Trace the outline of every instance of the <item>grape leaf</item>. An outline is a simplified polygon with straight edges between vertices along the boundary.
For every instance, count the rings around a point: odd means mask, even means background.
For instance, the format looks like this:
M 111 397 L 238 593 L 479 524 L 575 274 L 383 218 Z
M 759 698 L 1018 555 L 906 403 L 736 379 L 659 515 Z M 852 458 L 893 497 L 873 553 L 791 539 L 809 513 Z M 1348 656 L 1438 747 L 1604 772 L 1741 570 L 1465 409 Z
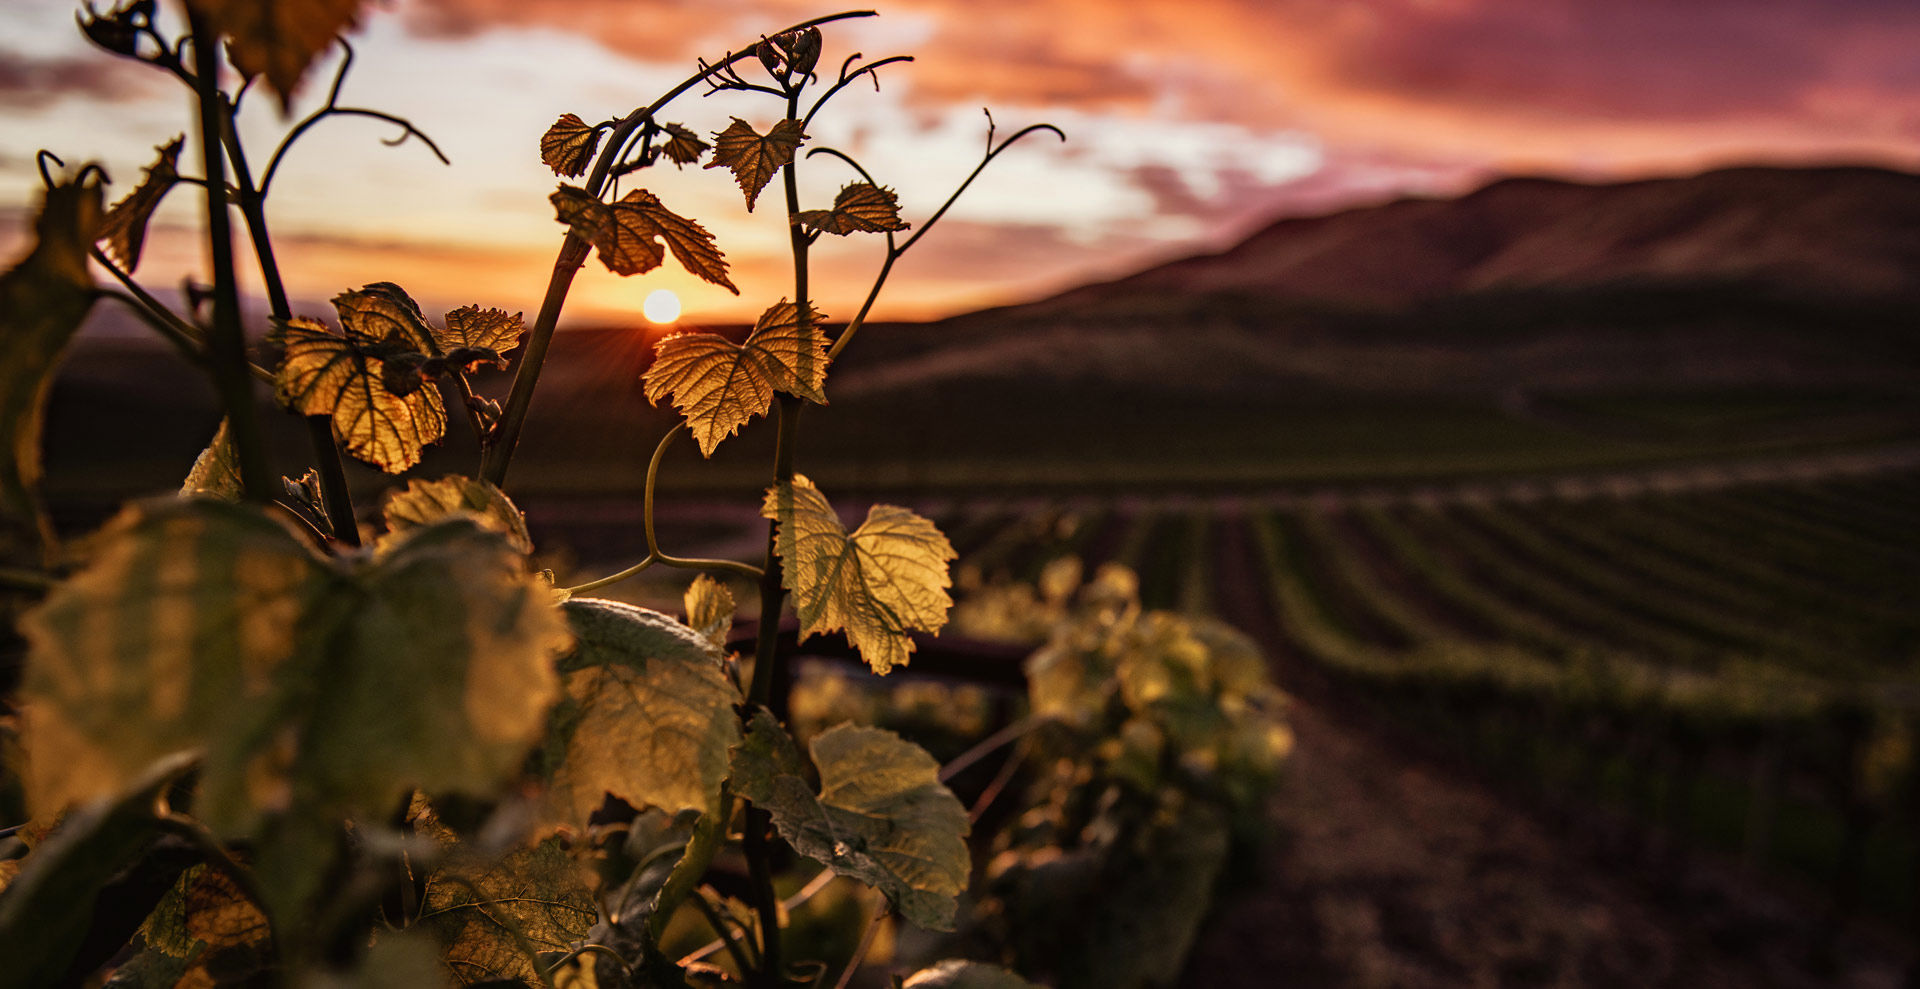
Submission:
M 88 252 L 102 217 L 102 197 L 99 185 L 70 183 L 47 189 L 36 223 L 36 243 L 28 255 L 0 277 L 0 428 L 9 447 L 0 459 L 0 510 L 23 520 L 33 520 L 43 543 L 53 535 L 42 516 L 37 489 L 41 474 L 40 437 L 45 402 L 61 355 L 91 306 L 93 283 L 88 267 Z
M 196 459 L 180 491 L 181 495 L 203 495 L 229 501 L 238 501 L 243 495 L 243 486 L 237 462 L 237 454 L 230 437 L 228 421 L 223 418 L 209 444 Z
M 253 970 L 269 959 L 271 933 L 267 918 L 225 871 L 201 863 L 186 868 L 142 924 L 143 941 L 149 948 L 178 958 L 194 960 L 188 969 L 196 971 L 201 981 L 214 982 L 207 969 L 216 956 L 226 952 L 220 963 L 228 967 L 250 954 Z
M 688 808 L 711 814 L 719 808 L 719 789 L 728 772 L 729 748 L 739 741 L 738 690 L 722 670 L 708 640 L 664 614 L 612 601 L 582 598 L 561 605 L 579 645 L 561 664 L 567 697 L 554 712 L 548 752 L 551 774 L 548 803 L 553 819 L 584 831 L 587 819 L 609 793 L 637 806 L 654 806 L 672 813 Z
M 296 989 L 442 989 L 450 984 L 438 947 L 430 938 L 407 931 L 398 933 L 383 933 L 348 970 L 309 970 L 297 973 L 290 983 Z
M 559 117 L 540 139 L 541 160 L 558 175 L 577 178 L 585 172 L 597 148 L 602 135 L 601 129 L 587 125 L 581 118 L 570 112 Z
M 948 959 L 915 973 L 904 981 L 903 989 L 1038 989 L 1035 985 L 1017 974 L 995 965 L 970 960 Z
M 887 730 L 842 724 L 816 735 L 808 746 L 821 783 L 817 796 L 808 786 L 794 742 L 768 711 L 756 711 L 744 740 L 733 750 L 732 787 L 771 815 L 777 829 L 796 851 L 828 866 L 833 871 L 881 889 L 905 918 L 926 929 L 952 930 L 957 896 L 965 887 L 970 865 L 965 839 L 970 827 L 965 808 L 938 779 L 939 766 L 925 750 Z
M 697 162 L 700 156 L 711 146 L 690 129 L 679 124 L 668 123 L 661 125 L 663 132 L 669 135 L 669 139 L 660 150 L 678 167 Z
M 776 547 L 783 565 L 783 584 L 793 597 L 801 623 L 801 638 L 841 629 L 874 672 L 884 675 L 895 665 L 907 665 L 914 648 L 910 630 L 939 631 L 950 607 L 948 562 L 957 556 L 949 542 L 933 523 L 902 507 L 875 504 L 860 527 L 849 535 L 823 494 L 805 477 L 797 474 L 792 482 L 769 488 L 760 514 L 776 523 Z
M 423 528 L 378 558 L 358 557 L 350 571 L 318 558 L 287 525 L 257 508 L 201 499 L 165 499 L 129 505 L 98 537 L 96 557 L 21 621 L 30 649 L 23 690 L 28 803 L 38 814 L 118 788 L 163 754 L 192 750 L 204 753 L 196 813 L 224 835 L 245 834 L 266 814 L 295 806 L 311 821 L 383 812 L 411 786 L 488 794 L 518 767 L 559 689 L 550 661 L 570 638 L 545 586 L 525 573 L 523 558 L 501 538 L 461 518 Z
M 803 321 L 799 307 L 783 299 L 764 312 L 744 344 L 735 344 L 716 334 L 692 333 L 669 336 L 656 343 L 656 360 L 643 376 L 647 398 L 656 404 L 670 395 L 705 456 L 754 417 L 767 413 L 777 389 L 824 405 L 827 340 L 820 328 L 821 314 L 810 309 Z
M 533 546 L 523 514 L 501 490 L 487 481 L 454 475 L 435 480 L 412 479 L 405 489 L 388 492 L 381 508 L 389 534 L 382 539 L 382 546 L 393 542 L 407 532 L 457 514 L 467 514 L 483 527 L 502 534 L 514 548 L 523 553 L 531 553 Z
M 716 653 L 724 652 L 735 616 L 736 604 L 730 589 L 724 584 L 703 573 L 695 579 L 683 596 L 688 626 L 706 638 Z
M 207 781 L 220 802 L 241 803 L 249 753 L 208 739 L 214 726 L 237 737 L 270 734 L 273 673 L 295 654 L 295 620 L 324 592 L 325 573 L 285 524 L 249 507 L 185 498 L 171 504 L 138 503 L 125 509 L 97 536 L 98 550 L 88 566 L 60 585 L 20 623 L 31 648 L 24 682 L 27 795 L 36 814 L 50 814 L 72 802 L 114 791 L 163 754 L 208 747 Z
M 416 786 L 442 792 L 491 793 L 520 766 L 560 691 L 551 660 L 572 641 L 546 583 L 526 572 L 524 559 L 504 538 L 465 519 L 452 519 L 420 529 L 358 572 L 352 590 L 335 593 L 327 604 L 351 603 L 326 640 L 326 691 L 309 700 L 310 720 L 297 767 L 302 783 L 331 804 L 349 810 L 389 811 L 393 796 Z
M 263 967 L 270 962 L 272 935 L 267 918 L 225 871 L 202 866 L 195 871 L 193 881 L 185 887 L 182 906 L 186 933 L 209 947 L 209 955 L 239 956 L 255 961 Z
M 283 111 L 290 111 L 292 94 L 316 56 L 332 45 L 337 35 L 355 27 L 361 0 L 187 0 L 190 6 L 208 18 L 217 32 L 229 38 L 228 55 L 235 68 L 247 77 L 264 74 L 269 85 L 280 98 Z
M 417 303 L 399 286 L 390 282 L 377 282 L 335 296 L 332 302 L 348 339 L 365 344 L 395 343 L 419 354 L 436 354 L 434 335 Z
M 96 240 L 105 241 L 104 252 L 129 273 L 137 269 L 150 219 L 164 197 L 179 180 L 177 168 L 178 157 L 184 142 L 184 137 L 176 137 L 171 143 L 158 149 L 159 155 L 154 164 L 148 167 L 140 184 L 110 208 L 96 235 Z
M 439 355 L 449 364 L 473 370 L 483 361 L 503 370 L 509 365 L 505 355 L 517 347 L 524 332 L 524 316 L 518 312 L 510 316 L 502 309 L 481 309 L 476 305 L 469 305 L 445 313 L 445 328 L 429 327 Z
M 726 167 L 731 170 L 744 193 L 748 212 L 752 211 L 757 197 L 778 169 L 791 163 L 798 147 L 806 138 L 800 120 L 784 119 L 775 124 L 766 135 L 760 135 L 745 121 L 736 116 L 726 129 L 716 133 L 713 157 L 705 168 Z
M 335 438 L 349 453 L 390 473 L 400 473 L 418 462 L 424 446 L 441 440 L 448 420 L 438 388 L 426 384 L 404 395 L 395 393 L 386 362 L 357 340 L 335 335 L 320 323 L 298 317 L 277 323 L 271 339 L 285 349 L 275 376 L 276 396 L 282 404 L 306 415 L 330 415 Z M 364 332 L 348 331 L 364 340 Z
M 894 191 L 863 182 L 846 185 L 837 195 L 832 209 L 801 211 L 796 218 L 805 227 L 836 235 L 845 235 L 855 232 L 905 231 L 910 226 L 900 219 L 898 199 Z
M 419 922 L 444 946 L 444 963 L 462 985 L 514 979 L 541 985 L 538 963 L 527 951 L 567 951 L 572 943 L 584 939 L 597 918 L 594 901 L 566 852 L 553 840 L 517 851 L 498 862 L 475 861 L 471 856 L 460 856 L 428 878 Z
M 567 224 L 575 234 L 594 246 L 607 269 L 623 276 L 643 273 L 661 265 L 669 248 L 688 272 L 738 294 L 738 290 L 727 277 L 727 262 L 713 242 L 713 236 L 696 222 L 668 211 L 657 198 L 645 190 L 633 190 L 614 204 L 606 204 L 583 189 L 563 184 L 551 197 L 559 221 Z

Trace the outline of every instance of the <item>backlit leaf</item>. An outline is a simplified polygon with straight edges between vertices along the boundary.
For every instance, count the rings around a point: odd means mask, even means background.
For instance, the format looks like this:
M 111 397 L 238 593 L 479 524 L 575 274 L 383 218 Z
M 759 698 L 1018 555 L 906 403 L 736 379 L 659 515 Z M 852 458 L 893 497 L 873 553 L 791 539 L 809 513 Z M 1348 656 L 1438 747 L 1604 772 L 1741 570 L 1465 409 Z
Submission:
M 570 639 L 545 587 L 525 573 L 524 559 L 501 538 L 462 518 L 423 528 L 380 557 L 356 557 L 350 569 L 319 559 L 287 525 L 256 508 L 202 499 L 168 499 L 131 505 L 101 533 L 93 560 L 22 621 L 30 649 L 23 692 L 29 806 L 45 814 L 78 799 L 115 791 L 161 755 L 190 750 L 204 754 L 195 813 L 226 836 L 250 832 L 262 814 L 292 809 L 306 821 L 386 813 L 396 797 L 415 787 L 489 794 L 519 766 L 559 688 L 550 660 Z
M 526 572 L 525 559 L 502 537 L 462 518 L 417 529 L 397 546 L 356 572 L 350 605 L 326 641 L 326 690 L 313 699 L 297 771 L 307 787 L 343 809 L 389 811 L 393 796 L 416 787 L 439 792 L 491 793 L 519 767 L 560 690 L 551 660 L 572 642 L 547 584 Z
M 229 38 L 228 53 L 234 67 L 247 76 L 262 75 L 281 100 L 283 110 L 290 108 L 292 94 L 315 57 L 333 44 L 336 35 L 354 28 L 361 0 L 186 0 L 190 5 L 210 20 L 217 32 Z
M 185 869 L 142 926 L 144 943 L 151 948 L 183 959 L 198 956 L 201 978 L 208 978 L 204 963 L 224 949 L 251 949 L 261 962 L 266 960 L 271 934 L 267 918 L 225 871 L 205 864 L 196 864 Z
M 588 816 L 611 794 L 637 806 L 654 806 L 671 813 L 690 808 L 709 814 L 718 809 L 719 789 L 728 771 L 729 748 L 739 741 L 738 690 L 722 670 L 708 639 L 660 612 L 600 599 L 572 599 L 561 606 L 579 645 L 561 664 L 567 698 L 554 711 L 549 747 L 551 774 L 548 803 L 553 820 L 584 830 Z
M 97 234 L 97 239 L 105 242 L 103 251 L 129 273 L 135 271 L 138 266 L 149 221 L 164 197 L 178 181 L 177 161 L 184 142 L 184 137 L 176 137 L 171 143 L 158 149 L 159 155 L 154 164 L 147 168 L 143 180 L 126 196 L 114 204 L 108 212 Z
M 817 796 L 808 785 L 793 740 L 764 708 L 755 714 L 744 741 L 733 750 L 732 787 L 770 814 L 781 835 L 800 853 L 826 865 L 836 873 L 872 885 L 885 893 L 902 916 L 923 928 L 952 930 L 957 895 L 964 889 L 969 870 L 967 810 L 938 779 L 939 766 L 925 750 L 886 730 L 843 724 L 816 735 L 808 747 L 821 784 Z
M 707 168 L 726 167 L 732 171 L 745 195 L 747 208 L 751 213 L 758 195 L 778 169 L 791 163 L 797 149 L 806 138 L 799 120 L 784 119 L 775 124 L 766 135 L 759 134 L 745 121 L 736 117 L 726 129 L 715 134 L 715 149 Z
M 552 840 L 518 851 L 497 862 L 478 861 L 462 856 L 428 877 L 420 922 L 444 947 L 444 962 L 462 986 L 509 978 L 542 985 L 536 960 L 526 951 L 567 951 L 572 943 L 585 938 L 597 919 L 594 901 L 565 850 Z
M 735 616 L 736 604 L 732 593 L 726 585 L 703 573 L 695 579 L 683 596 L 689 626 L 706 638 L 717 653 L 725 650 Z
M 505 355 L 518 346 L 524 331 L 523 313 L 509 314 L 500 309 L 482 309 L 475 305 L 468 305 L 446 313 L 444 328 L 429 327 L 439 352 L 451 362 L 471 370 L 484 361 L 504 370 L 509 365 Z
M 739 292 L 727 277 L 727 263 L 713 241 L 712 235 L 696 222 L 668 211 L 657 198 L 645 190 L 633 190 L 614 204 L 606 204 L 578 187 L 562 185 L 551 197 L 559 219 L 595 248 L 605 267 L 621 276 L 643 273 L 661 265 L 669 248 L 687 271 L 711 283 Z
M 392 390 L 385 360 L 372 355 L 362 343 L 339 336 L 317 322 L 298 317 L 277 324 L 272 338 L 285 349 L 275 376 L 276 395 L 281 403 L 305 415 L 330 415 L 335 438 L 351 454 L 390 473 L 400 473 L 418 462 L 423 447 L 442 439 L 448 419 L 438 388 L 426 383 L 401 396 Z
M 347 337 L 359 343 L 395 343 L 404 345 L 414 353 L 435 354 L 435 337 L 417 303 L 398 285 L 388 282 L 377 282 L 336 296 L 332 301 Z
M 276 671 L 292 660 L 297 619 L 326 591 L 327 577 L 322 567 L 284 523 L 250 507 L 198 499 L 130 505 L 101 532 L 94 557 L 21 622 L 31 647 L 23 687 L 28 802 L 37 815 L 53 813 L 73 802 L 116 791 L 156 759 L 174 751 L 205 749 L 208 796 L 232 808 L 247 804 L 248 735 L 270 736 Z
M 500 489 L 485 480 L 454 475 L 434 480 L 411 480 L 406 488 L 388 492 L 381 507 L 389 535 L 382 539 L 383 546 L 406 532 L 461 513 L 470 516 L 483 527 L 502 534 L 514 548 L 523 553 L 530 553 L 533 547 L 522 513 Z
M 273 938 L 267 917 L 224 870 L 198 865 L 182 875 L 180 891 L 181 924 L 187 936 L 199 944 L 199 950 L 188 955 L 195 961 L 189 969 L 188 984 L 194 985 L 196 978 L 217 985 L 257 978 L 273 966 Z
M 801 623 L 801 637 L 842 629 L 866 662 L 880 675 L 908 662 L 915 646 L 908 633 L 915 630 L 937 632 L 945 623 L 950 606 L 948 562 L 957 556 L 946 538 L 931 521 L 898 506 L 874 505 L 860 527 L 849 535 L 824 495 L 806 477 L 796 475 L 792 482 L 769 488 L 760 514 L 776 522 L 776 547 L 782 563 L 783 584 L 792 595 Z
M 102 195 L 98 185 L 67 184 L 47 189 L 36 225 L 36 242 L 31 252 L 0 278 L 0 432 L 8 446 L 0 461 L 0 509 L 20 520 L 33 520 L 44 540 L 52 533 L 41 521 L 37 488 L 41 474 L 40 438 L 43 412 L 58 360 L 92 304 L 93 281 L 88 268 L 88 254 L 102 217 Z
M 805 227 L 836 235 L 845 235 L 855 232 L 905 231 L 909 225 L 900 219 L 898 199 L 894 191 L 863 182 L 848 184 L 837 195 L 832 209 L 801 211 L 796 218 Z
M 1036 989 L 1035 985 L 1013 972 L 995 965 L 969 960 L 949 959 L 915 973 L 904 981 L 903 989 Z
M 803 321 L 799 307 L 783 299 L 764 312 L 744 344 L 736 344 L 716 334 L 675 334 L 656 343 L 657 358 L 643 377 L 648 400 L 657 404 L 670 395 L 705 456 L 754 417 L 767 413 L 777 389 L 823 404 L 827 341 L 820 327 L 822 315 L 812 310 Z
M 598 146 L 602 133 L 600 129 L 588 125 L 574 113 L 565 113 L 543 135 L 540 142 L 541 160 L 558 175 L 577 178 L 585 172 Z
M 669 140 L 660 149 L 677 167 L 697 162 L 701 155 L 711 146 L 690 129 L 679 124 L 668 123 L 661 125 L 663 132 L 669 136 Z
M 228 421 L 223 418 L 209 444 L 196 459 L 180 491 L 180 495 L 203 495 L 230 501 L 240 500 L 243 495 L 243 485 L 239 471 L 237 453 L 230 436 Z

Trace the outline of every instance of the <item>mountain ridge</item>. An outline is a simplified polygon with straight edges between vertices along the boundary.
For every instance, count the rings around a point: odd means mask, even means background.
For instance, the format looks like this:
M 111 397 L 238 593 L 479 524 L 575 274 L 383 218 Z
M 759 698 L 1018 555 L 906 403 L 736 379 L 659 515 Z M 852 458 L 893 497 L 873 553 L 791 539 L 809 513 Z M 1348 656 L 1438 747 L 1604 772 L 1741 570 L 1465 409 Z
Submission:
M 1278 219 L 1224 250 L 1193 255 L 1030 302 L 867 334 L 837 383 L 843 394 L 942 385 L 994 376 L 1184 392 L 1312 385 L 1366 391 L 1505 393 L 1517 388 L 1596 389 L 1883 384 L 1916 381 L 1920 350 L 1913 328 L 1920 310 L 1920 176 L 1868 165 L 1797 168 L 1746 166 L 1681 176 L 1596 184 L 1537 177 L 1505 178 L 1453 199 L 1408 199 L 1318 216 Z
M 1175 289 L 1187 294 L 1242 294 L 1387 309 L 1469 291 L 1586 286 L 1609 281 L 1768 281 L 1837 295 L 1920 296 L 1920 176 L 1873 166 L 1774 167 L 1741 166 L 1682 176 L 1602 183 L 1533 176 L 1504 177 L 1456 198 L 1412 197 L 1319 215 L 1277 219 L 1224 250 L 1176 259 L 1115 279 L 1071 289 L 1048 298 L 986 312 L 1077 306 L 1130 291 Z M 1824 248 L 1823 257 L 1805 253 L 1814 246 Z

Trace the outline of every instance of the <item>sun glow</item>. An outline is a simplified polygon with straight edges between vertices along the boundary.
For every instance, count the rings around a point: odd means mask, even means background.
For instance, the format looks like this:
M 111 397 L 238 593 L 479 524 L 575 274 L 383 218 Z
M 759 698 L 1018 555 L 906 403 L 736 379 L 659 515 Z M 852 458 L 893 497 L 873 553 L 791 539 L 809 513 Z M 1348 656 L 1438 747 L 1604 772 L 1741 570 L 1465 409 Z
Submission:
M 646 296 L 642 305 L 642 312 L 649 321 L 656 324 L 670 324 L 677 320 L 681 313 L 681 303 L 678 297 L 673 291 L 666 289 L 656 289 Z

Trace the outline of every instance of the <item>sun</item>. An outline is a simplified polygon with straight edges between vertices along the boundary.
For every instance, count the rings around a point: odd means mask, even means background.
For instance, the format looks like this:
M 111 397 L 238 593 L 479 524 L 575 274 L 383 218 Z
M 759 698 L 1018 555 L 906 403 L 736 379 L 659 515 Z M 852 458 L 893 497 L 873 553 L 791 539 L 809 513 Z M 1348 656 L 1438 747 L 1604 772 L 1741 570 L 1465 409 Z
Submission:
M 651 322 L 657 324 L 670 324 L 677 320 L 681 313 L 681 303 L 675 292 L 665 288 L 652 291 L 643 301 L 642 310 L 645 317 Z

